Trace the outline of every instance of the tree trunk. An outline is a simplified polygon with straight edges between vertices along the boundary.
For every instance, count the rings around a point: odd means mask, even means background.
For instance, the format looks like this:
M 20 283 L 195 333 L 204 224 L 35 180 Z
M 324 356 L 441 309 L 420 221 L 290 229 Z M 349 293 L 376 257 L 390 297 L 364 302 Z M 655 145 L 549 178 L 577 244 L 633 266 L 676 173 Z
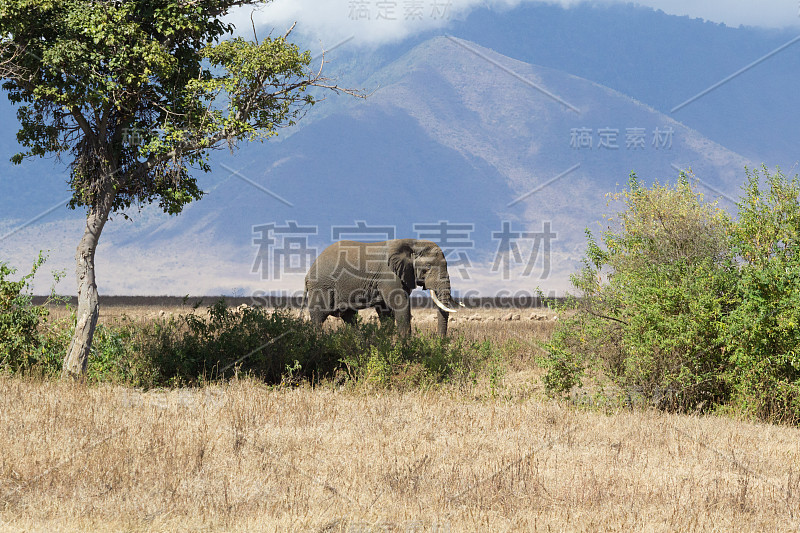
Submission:
M 97 203 L 88 209 L 85 231 L 76 251 L 76 269 L 78 292 L 77 320 L 74 333 L 62 367 L 62 379 L 71 378 L 82 381 L 85 377 L 92 340 L 99 314 L 99 301 L 95 275 L 95 253 L 100 235 L 113 206 L 114 196 L 113 188 L 108 187 L 101 194 Z

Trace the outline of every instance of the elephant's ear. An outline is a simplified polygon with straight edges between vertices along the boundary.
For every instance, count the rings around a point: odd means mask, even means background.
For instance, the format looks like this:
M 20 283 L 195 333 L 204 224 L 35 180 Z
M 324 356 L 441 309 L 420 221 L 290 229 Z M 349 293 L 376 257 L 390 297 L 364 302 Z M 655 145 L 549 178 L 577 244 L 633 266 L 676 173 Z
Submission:
M 388 251 L 388 264 L 391 269 L 401 280 L 405 288 L 409 291 L 413 290 L 416 285 L 416 278 L 414 268 L 412 255 L 413 251 L 410 245 L 401 241 L 392 245 Z

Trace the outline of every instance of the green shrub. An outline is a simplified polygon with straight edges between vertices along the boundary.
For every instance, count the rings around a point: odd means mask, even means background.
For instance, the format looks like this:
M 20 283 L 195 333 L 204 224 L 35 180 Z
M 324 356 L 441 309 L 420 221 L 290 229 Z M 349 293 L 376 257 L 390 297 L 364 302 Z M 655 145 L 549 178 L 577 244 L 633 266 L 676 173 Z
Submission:
M 546 390 L 552 394 L 562 394 L 570 392 L 573 388 L 582 386 L 587 368 L 600 361 L 611 361 L 611 357 L 592 357 L 604 348 L 604 342 L 613 349 L 617 343 L 613 343 L 616 331 L 611 327 L 607 327 L 589 313 L 580 312 L 573 315 L 562 313 L 564 317 L 554 330 L 551 340 L 545 344 L 547 356 L 540 360 L 540 364 L 548 370 L 542 378 Z M 575 300 L 565 303 L 561 310 L 566 311 L 576 308 Z
M 403 387 L 461 379 L 480 366 L 485 357 L 476 347 L 461 340 L 414 336 L 398 339 L 393 327 L 367 323 L 359 323 L 329 331 L 321 331 L 285 310 L 269 311 L 257 308 L 230 309 L 221 300 L 210 307 L 207 314 L 192 313 L 142 324 L 131 321 L 111 327 L 98 327 L 88 372 L 90 380 L 113 381 L 144 387 L 197 384 L 244 374 L 275 384 L 296 384 L 303 380 L 338 379 L 390 387 Z
M 306 322 L 281 309 L 273 313 L 257 308 L 229 309 L 221 299 L 209 308 L 207 316 L 191 313 L 155 325 L 152 330 L 143 336 L 138 347 L 148 365 L 158 370 L 160 384 L 169 383 L 195 383 L 233 376 L 238 373 L 245 373 L 271 383 L 280 383 L 287 367 L 293 368 L 294 379 L 301 377 L 312 379 L 318 376 L 330 374 L 337 365 L 334 354 L 325 349 L 322 336 Z
M 547 349 L 545 386 L 552 393 L 563 393 L 580 384 L 588 369 L 599 385 L 606 380 L 659 406 L 674 409 L 690 409 L 703 402 L 719 402 L 725 397 L 725 382 L 720 371 L 724 362 L 724 345 L 721 339 L 722 320 L 732 304 L 731 289 L 736 279 L 735 264 L 728 250 L 727 232 L 730 222 L 724 211 L 706 202 L 683 174 L 675 186 L 655 184 L 650 188 L 641 187 L 635 175 L 631 175 L 629 189 L 612 197 L 623 203 L 625 209 L 612 218 L 598 245 L 588 230 L 588 247 L 583 269 L 571 279 L 582 297 L 573 301 L 576 314 L 558 325 Z
M 354 382 L 364 382 L 397 388 L 406 388 L 416 386 L 425 386 L 439 382 L 465 380 L 470 373 L 485 366 L 486 358 L 480 344 L 468 343 L 462 339 L 442 339 L 437 336 L 412 336 L 399 339 L 393 326 L 357 322 L 357 326 L 341 328 L 327 335 L 328 350 L 337 354 L 350 380 Z
M 726 317 L 728 354 L 730 360 L 729 381 L 735 390 L 734 409 L 770 420 L 800 422 L 800 200 L 800 185 L 797 178 L 787 179 L 779 170 L 772 175 L 764 168 L 759 171 L 749 171 L 744 195 L 739 204 L 739 219 L 733 234 L 734 249 L 742 261 L 736 292 L 741 303 Z
M 87 369 L 87 381 L 92 382 L 109 382 L 149 388 L 158 385 L 165 384 L 156 360 L 145 348 L 156 344 L 163 334 L 169 337 L 175 332 L 175 322 L 161 320 L 145 323 L 138 323 L 129 319 L 123 319 L 122 322 L 111 326 L 102 324 L 97 326 L 93 339 L 92 350 Z
M 32 295 L 23 293 L 42 261 L 41 255 L 39 260 L 35 262 L 31 272 L 17 281 L 11 281 L 5 278 L 17 272 L 5 263 L 0 263 L 0 361 L 5 367 L 9 367 L 14 370 L 26 364 L 28 355 L 38 346 L 38 335 L 37 328 L 41 317 L 46 316 L 46 309 L 31 304 Z
M 145 388 L 202 384 L 239 375 L 248 375 L 272 384 L 295 385 L 304 380 L 315 382 L 324 379 L 402 388 L 463 379 L 484 367 L 492 347 L 470 344 L 461 339 L 413 336 L 399 339 L 393 326 L 364 323 L 322 331 L 286 310 L 272 311 L 250 307 L 229 309 L 222 299 L 203 313 L 191 313 L 145 321 L 123 318 L 119 323 L 97 325 L 86 376 L 89 382 L 110 382 Z M 2 265 L 0 281 L 4 296 L 0 317 L 3 353 L 2 368 L 14 373 L 35 373 L 53 377 L 57 376 L 74 327 L 74 316 L 55 322 L 44 320 L 48 315 L 47 307 L 31 305 L 30 295 L 20 295 L 32 274 L 15 283 L 4 279 L 11 271 Z
M 45 257 L 40 253 L 29 273 L 16 281 L 12 281 L 7 278 L 17 272 L 5 263 L 0 263 L 0 370 L 20 373 L 29 373 L 33 372 L 46 375 L 53 375 L 59 373 L 63 357 L 56 353 L 60 346 L 63 336 L 60 329 L 52 332 L 46 328 L 46 321 L 49 315 L 47 305 L 33 305 L 30 286 L 36 273 L 45 261 Z M 64 273 L 54 273 L 56 282 Z M 56 298 L 51 293 L 51 299 Z

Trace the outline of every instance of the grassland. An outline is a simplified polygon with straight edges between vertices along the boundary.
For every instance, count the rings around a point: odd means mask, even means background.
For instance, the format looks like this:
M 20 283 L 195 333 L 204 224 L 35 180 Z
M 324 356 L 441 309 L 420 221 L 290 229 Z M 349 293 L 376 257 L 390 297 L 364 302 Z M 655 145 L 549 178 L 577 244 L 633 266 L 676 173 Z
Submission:
M 506 364 L 500 384 L 485 381 L 404 391 L 362 387 L 268 387 L 247 379 L 199 388 L 142 391 L 104 384 L 89 387 L 50 381 L 0 378 L 0 529 L 11 531 L 440 531 L 796 531 L 800 526 L 800 430 L 719 417 L 673 415 L 645 409 L 589 409 L 545 398 L 535 362 L 536 340 L 546 338 L 553 327 L 552 313 L 532 311 L 549 319 L 530 320 L 531 310 L 518 311 L 520 320 L 505 320 L 508 310 L 467 310 L 451 327 L 451 334 L 478 340 L 493 338 L 502 349 Z M 182 309 L 107 309 L 103 320 L 112 321 L 123 314 L 142 319 Z M 414 315 L 417 329 L 435 328 L 423 309 Z

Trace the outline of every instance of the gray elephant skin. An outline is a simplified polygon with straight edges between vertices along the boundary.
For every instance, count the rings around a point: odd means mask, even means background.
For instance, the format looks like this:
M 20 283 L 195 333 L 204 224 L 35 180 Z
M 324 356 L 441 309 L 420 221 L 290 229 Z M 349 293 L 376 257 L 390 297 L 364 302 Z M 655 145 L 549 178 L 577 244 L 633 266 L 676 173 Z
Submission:
M 411 318 L 410 293 L 417 286 L 430 290 L 431 295 L 438 308 L 438 334 L 446 337 L 449 313 L 455 312 L 455 303 L 452 298 L 446 259 L 440 247 L 432 241 L 409 239 L 397 239 L 380 242 L 368 243 L 353 241 L 340 241 L 331 245 L 320 254 L 310 268 L 305 279 L 305 287 L 311 322 L 320 327 L 328 316 L 336 316 L 351 324 L 355 322 L 357 311 L 371 307 L 375 308 L 381 321 L 395 319 L 399 335 L 406 336 L 411 333 Z

